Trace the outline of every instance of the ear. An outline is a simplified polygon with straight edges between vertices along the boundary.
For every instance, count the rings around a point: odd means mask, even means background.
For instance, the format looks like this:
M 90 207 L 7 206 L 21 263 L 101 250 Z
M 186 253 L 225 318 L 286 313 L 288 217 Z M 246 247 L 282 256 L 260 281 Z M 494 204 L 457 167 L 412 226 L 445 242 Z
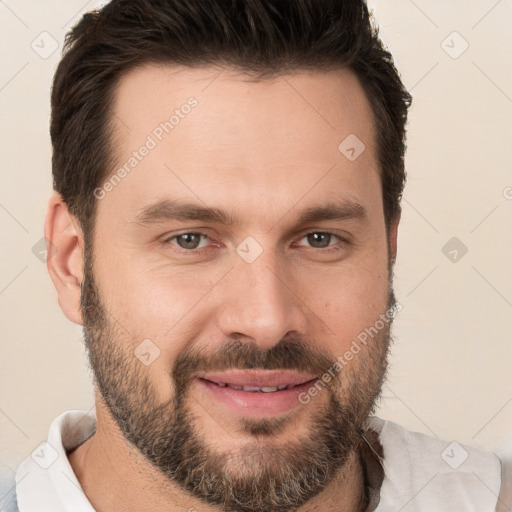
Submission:
M 397 242 L 398 228 L 401 216 L 401 211 L 400 209 L 394 219 L 390 221 L 388 239 L 388 244 L 390 255 L 391 266 L 393 266 L 395 262 L 397 254 Z
M 82 232 L 76 219 L 69 211 L 60 194 L 54 192 L 49 200 L 44 229 L 45 237 L 47 241 L 47 268 L 57 292 L 59 305 L 68 319 L 77 324 L 82 325 L 83 321 L 80 305 L 81 287 L 83 280 L 84 245 Z

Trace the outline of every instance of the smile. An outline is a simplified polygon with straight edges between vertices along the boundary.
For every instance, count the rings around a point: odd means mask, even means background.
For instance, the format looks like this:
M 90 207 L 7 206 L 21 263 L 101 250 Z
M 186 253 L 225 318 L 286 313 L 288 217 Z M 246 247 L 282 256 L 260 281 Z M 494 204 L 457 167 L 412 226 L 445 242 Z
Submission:
M 265 417 L 274 416 L 288 412 L 300 405 L 298 396 L 309 388 L 317 379 L 316 375 L 300 373 L 289 370 L 269 371 L 271 370 L 232 370 L 214 373 L 206 373 L 198 376 L 197 381 L 205 395 L 210 408 L 213 402 L 217 406 L 225 407 L 240 416 Z
M 228 387 L 232 389 L 245 391 L 250 392 L 257 392 L 270 393 L 287 389 L 291 389 L 301 384 L 284 384 L 276 386 L 245 386 L 234 384 L 220 382 L 216 382 L 208 381 L 221 387 Z M 206 378 L 202 380 L 207 380 Z

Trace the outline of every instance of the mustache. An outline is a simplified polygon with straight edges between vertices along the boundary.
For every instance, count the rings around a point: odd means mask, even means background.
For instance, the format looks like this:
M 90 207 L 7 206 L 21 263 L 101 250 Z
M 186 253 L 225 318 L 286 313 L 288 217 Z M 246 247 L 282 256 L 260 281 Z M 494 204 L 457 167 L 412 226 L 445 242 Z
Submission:
M 239 369 L 292 370 L 320 375 L 333 365 L 336 360 L 334 356 L 315 347 L 314 343 L 308 343 L 298 338 L 291 339 L 281 339 L 280 342 L 269 349 L 262 349 L 253 343 L 230 340 L 225 343 L 215 352 L 206 355 L 204 348 L 192 347 L 188 348 L 177 357 L 172 367 L 172 376 L 178 389 L 186 389 L 198 373 Z

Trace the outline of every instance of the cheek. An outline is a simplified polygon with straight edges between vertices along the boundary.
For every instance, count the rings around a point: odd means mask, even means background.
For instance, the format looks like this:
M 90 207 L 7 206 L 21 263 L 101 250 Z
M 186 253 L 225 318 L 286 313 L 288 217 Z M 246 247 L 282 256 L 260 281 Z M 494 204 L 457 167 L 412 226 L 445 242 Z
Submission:
M 155 371 L 162 365 L 168 372 L 173 361 L 199 334 L 205 325 L 209 293 L 224 273 L 223 269 L 195 270 L 184 270 L 166 265 L 149 268 L 142 267 L 137 269 L 133 261 L 117 261 L 115 266 L 111 267 L 110 272 L 104 272 L 102 277 L 106 294 L 107 308 L 129 336 L 126 336 L 127 349 L 134 350 L 143 340 L 149 340 L 158 348 L 159 356 L 155 361 Z M 147 346 L 152 346 L 146 341 Z
M 310 292 L 309 296 L 314 298 L 316 305 L 314 309 L 322 319 L 328 328 L 326 334 L 331 337 L 331 350 L 334 356 L 344 352 L 361 333 L 375 324 L 381 314 L 385 312 L 387 307 L 389 286 L 386 268 L 387 263 L 379 265 L 375 263 L 342 268 L 338 272 L 331 274 L 330 279 L 325 281 L 320 294 L 318 291 L 316 297 Z

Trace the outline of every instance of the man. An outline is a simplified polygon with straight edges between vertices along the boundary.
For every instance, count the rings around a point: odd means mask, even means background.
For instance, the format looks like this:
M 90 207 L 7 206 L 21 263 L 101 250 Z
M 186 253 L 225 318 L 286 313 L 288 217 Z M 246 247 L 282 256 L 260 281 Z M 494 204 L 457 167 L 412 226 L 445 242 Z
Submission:
M 70 411 L 58 417 L 51 426 L 48 443 L 21 464 L 15 478 L 19 511 L 312 511 L 506 511 L 504 467 L 495 455 L 416 434 L 372 415 L 385 375 L 393 319 L 399 308 L 392 284 L 404 173 L 405 127 L 410 98 L 361 0 L 232 1 L 114 0 L 100 11 L 87 14 L 69 35 L 52 91 L 52 125 L 54 193 L 49 203 L 44 235 L 50 240 L 48 266 L 64 315 L 82 327 L 96 386 L 96 411 Z M 448 459 L 466 455 L 461 464 L 448 464 L 442 456 L 448 447 Z

